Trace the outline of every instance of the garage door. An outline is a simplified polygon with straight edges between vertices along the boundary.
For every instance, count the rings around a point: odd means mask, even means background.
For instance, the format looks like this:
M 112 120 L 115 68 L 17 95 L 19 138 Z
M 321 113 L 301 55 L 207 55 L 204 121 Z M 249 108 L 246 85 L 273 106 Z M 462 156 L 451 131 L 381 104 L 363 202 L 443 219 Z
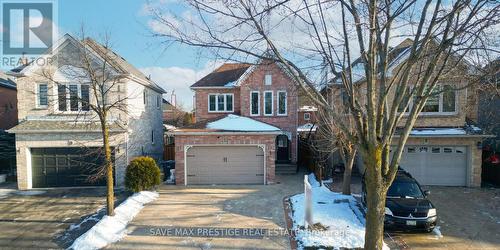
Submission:
M 189 149 L 186 154 L 186 166 L 187 184 L 264 184 L 264 154 L 261 148 L 254 146 L 196 146 Z
M 96 174 L 96 170 L 104 163 L 104 156 L 99 153 L 101 150 L 97 148 L 31 148 L 32 162 L 32 185 L 34 188 L 53 187 L 89 186 L 101 186 L 106 184 L 106 179 L 103 177 L 93 181 L 89 181 L 89 176 Z
M 467 147 L 437 146 L 427 145 L 425 146 L 407 146 L 401 159 L 400 166 L 412 174 L 412 176 L 418 180 L 420 184 L 425 185 L 466 186 L 467 166 Z

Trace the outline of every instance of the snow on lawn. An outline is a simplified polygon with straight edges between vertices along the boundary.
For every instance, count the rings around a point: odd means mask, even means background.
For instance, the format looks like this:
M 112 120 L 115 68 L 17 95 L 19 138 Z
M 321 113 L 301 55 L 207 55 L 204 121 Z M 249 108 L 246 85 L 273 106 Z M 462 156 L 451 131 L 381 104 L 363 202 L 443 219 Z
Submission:
M 299 194 L 291 197 L 293 227 L 293 231 L 296 232 L 296 239 L 300 248 L 309 247 L 355 248 L 363 248 L 364 244 L 364 236 L 365 232 L 364 219 L 358 208 L 356 199 L 352 196 L 333 192 L 324 186 L 320 186 L 312 174 L 308 177 L 312 187 L 312 218 L 314 224 L 319 223 L 327 230 L 300 230 L 304 228 L 304 194 Z
M 144 206 L 146 204 L 155 200 L 159 195 L 155 192 L 144 191 L 137 193 L 128 198 L 115 209 L 115 216 L 105 216 L 87 232 L 76 239 L 69 249 L 81 250 L 100 249 L 111 243 L 119 241 L 127 234 L 125 229 L 127 225 L 140 211 Z

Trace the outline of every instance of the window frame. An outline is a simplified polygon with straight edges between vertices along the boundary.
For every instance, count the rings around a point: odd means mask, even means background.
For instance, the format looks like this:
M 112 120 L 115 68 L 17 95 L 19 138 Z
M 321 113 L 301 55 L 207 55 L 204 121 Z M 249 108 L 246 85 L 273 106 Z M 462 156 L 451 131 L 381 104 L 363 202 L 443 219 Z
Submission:
M 305 121 L 310 121 L 310 113 L 308 112 L 303 114 L 305 115 L 303 117 Z M 306 117 L 307 114 L 307 119 Z
M 48 101 L 49 91 L 49 87 L 48 83 L 42 83 L 42 82 L 36 84 L 35 96 L 35 100 L 36 104 L 35 107 L 38 109 L 47 109 L 48 107 L 49 99 Z M 40 102 L 40 87 L 41 85 L 45 85 L 46 87 L 46 94 L 45 99 L 46 97 L 46 103 L 45 105 L 41 105 Z
M 273 116 L 274 114 L 274 94 L 272 90 L 267 90 L 269 91 L 264 91 L 263 98 L 263 115 L 266 116 Z M 271 93 L 271 113 L 266 113 L 266 93 Z
M 54 104 L 54 109 L 57 113 L 66 114 L 76 114 L 84 112 L 84 113 L 89 112 L 91 112 L 90 106 L 91 100 L 92 102 L 91 96 L 92 96 L 90 92 L 91 92 L 90 84 L 84 83 L 62 82 L 64 83 L 58 83 L 55 89 L 56 95 L 57 96 L 55 106 Z M 71 110 L 71 100 L 70 85 L 76 85 L 77 95 L 77 103 L 78 107 L 77 110 Z M 89 100 L 88 101 L 88 110 L 83 110 L 84 105 L 82 101 L 82 85 L 84 85 L 89 86 L 88 91 Z M 64 110 L 60 110 L 59 107 L 59 86 L 64 86 L 65 92 L 65 99 L 66 109 Z
M 437 92 L 439 92 L 438 101 L 438 111 L 436 112 L 427 112 L 423 111 L 418 115 L 427 116 L 439 116 L 443 115 L 447 116 L 456 115 L 458 114 L 459 106 L 458 97 L 459 99 L 458 90 L 454 89 L 452 84 L 446 83 L 441 83 L 436 85 L 434 89 L 438 88 Z M 447 85 L 451 87 L 453 91 L 455 96 L 454 105 L 454 110 L 456 111 L 448 112 L 450 111 L 444 112 L 443 109 L 444 95 L 443 88 Z M 411 96 L 410 98 L 410 102 L 406 111 L 403 112 L 406 117 L 409 113 L 414 104 L 414 100 L 415 96 Z M 398 111 L 399 114 L 402 111 Z M 425 109 L 425 104 L 424 107 Z
M 234 111 L 234 93 L 209 93 L 207 96 L 207 109 L 208 113 L 233 113 Z M 224 97 L 224 110 L 219 110 L 219 98 L 217 98 L 221 95 L 225 96 Z M 210 110 L 210 96 L 215 96 L 215 110 Z M 227 96 L 231 96 L 232 101 L 231 102 L 232 106 L 232 110 L 227 110 Z
M 272 77 L 273 79 L 271 72 L 270 74 L 269 72 L 265 74 L 264 77 L 264 85 L 267 86 L 271 86 L 272 84 Z
M 250 116 L 260 116 L 261 110 L 260 96 L 260 92 L 258 91 L 250 91 L 250 106 L 249 104 L 250 110 Z M 255 114 L 251 111 L 253 111 L 253 100 L 252 102 L 253 94 L 256 93 L 257 95 L 257 113 Z
M 160 109 L 161 105 L 161 94 L 157 95 L 156 96 L 156 108 L 159 109 Z
M 287 91 L 283 90 L 279 90 L 278 92 L 277 90 L 277 101 L 276 99 L 277 105 L 277 115 L 280 116 L 286 116 L 288 115 L 287 100 L 288 94 L 287 96 Z M 284 113 L 280 113 L 280 94 L 283 93 L 285 94 L 284 104 L 285 106 L 285 111 Z

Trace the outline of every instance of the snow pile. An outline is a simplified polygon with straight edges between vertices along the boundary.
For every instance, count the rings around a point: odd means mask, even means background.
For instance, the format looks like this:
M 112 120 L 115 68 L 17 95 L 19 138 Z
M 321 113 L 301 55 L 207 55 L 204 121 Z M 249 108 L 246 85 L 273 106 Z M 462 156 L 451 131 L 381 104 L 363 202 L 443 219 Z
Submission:
M 315 230 L 304 230 L 304 194 L 299 194 L 291 197 L 293 226 L 292 230 L 296 233 L 296 239 L 300 249 L 307 247 L 334 248 L 363 248 L 364 244 L 365 227 L 361 212 L 357 207 L 357 200 L 352 196 L 333 192 L 324 186 L 319 186 L 313 175 L 309 175 L 309 181 L 312 187 L 312 215 L 313 223 L 320 223 L 326 230 L 317 229 Z
M 155 200 L 159 195 L 155 192 L 143 191 L 138 193 L 137 193 L 130 197 L 116 208 L 114 216 L 104 216 L 97 224 L 84 234 L 75 240 L 69 249 L 81 250 L 100 249 L 111 243 L 119 241 L 127 234 L 125 229 L 127 225 L 140 211 L 144 206 L 146 204 Z
M 261 122 L 247 117 L 243 117 L 236 115 L 230 114 L 223 118 L 213 122 L 208 123 L 206 127 L 208 129 L 212 129 L 232 131 L 280 131 L 280 129 L 271 125 Z
M 299 132 L 303 132 L 316 131 L 317 127 L 317 126 L 310 123 L 305 123 L 307 124 L 302 125 L 298 127 L 297 126 L 297 131 Z

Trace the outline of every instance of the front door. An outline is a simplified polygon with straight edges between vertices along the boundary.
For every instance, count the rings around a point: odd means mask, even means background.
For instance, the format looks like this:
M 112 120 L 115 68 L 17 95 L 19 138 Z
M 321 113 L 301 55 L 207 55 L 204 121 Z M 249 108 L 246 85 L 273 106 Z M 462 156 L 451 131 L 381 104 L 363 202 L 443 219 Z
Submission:
M 289 141 L 287 136 L 285 135 L 278 135 L 276 141 L 276 150 L 277 154 L 276 161 L 281 162 L 288 162 L 289 160 Z

